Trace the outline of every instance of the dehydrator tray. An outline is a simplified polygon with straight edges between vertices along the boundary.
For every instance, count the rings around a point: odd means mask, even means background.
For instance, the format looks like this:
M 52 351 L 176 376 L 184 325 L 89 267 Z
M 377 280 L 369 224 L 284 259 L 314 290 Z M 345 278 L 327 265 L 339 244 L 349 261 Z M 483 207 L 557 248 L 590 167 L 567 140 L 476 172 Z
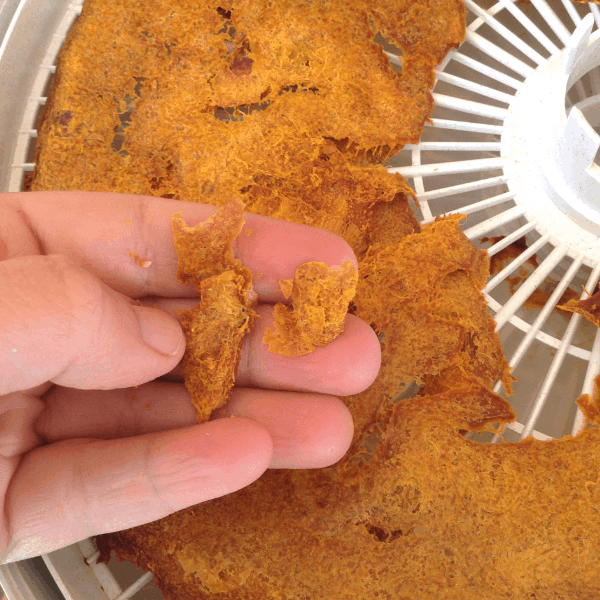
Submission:
M 503 260 L 484 291 L 507 357 L 518 380 L 511 401 L 519 418 L 505 434 L 514 441 L 530 435 L 543 440 L 578 432 L 582 416 L 573 401 L 582 393 L 589 393 L 600 368 L 600 332 L 578 315 L 562 313 L 554 309 L 567 289 L 580 296 L 596 288 L 600 276 L 600 168 L 596 159 L 600 144 L 600 11 L 596 3 L 576 4 L 568 0 L 464 0 L 468 10 L 466 42 L 438 67 L 434 96 L 436 108 L 419 145 L 406 146 L 387 166 L 406 177 L 418 196 L 419 206 L 413 206 L 420 221 L 426 224 L 442 213 L 468 214 L 463 230 L 471 242 Z M 20 191 L 25 173 L 32 171 L 38 121 L 55 73 L 56 59 L 68 31 L 80 12 L 84 1 L 0 0 L 0 191 Z M 160 599 L 161 593 L 149 585 L 153 576 L 126 565 L 97 564 L 98 553 L 92 541 L 86 540 L 42 557 L 57 586 L 45 584 L 31 560 L 0 566 L 0 582 L 11 600 L 58 598 L 56 586 L 67 600 Z M 394 48 L 385 46 L 392 64 L 400 64 Z M 534 291 L 541 290 L 544 302 L 528 303 Z M 525 240 L 518 252 L 506 253 L 519 240 Z

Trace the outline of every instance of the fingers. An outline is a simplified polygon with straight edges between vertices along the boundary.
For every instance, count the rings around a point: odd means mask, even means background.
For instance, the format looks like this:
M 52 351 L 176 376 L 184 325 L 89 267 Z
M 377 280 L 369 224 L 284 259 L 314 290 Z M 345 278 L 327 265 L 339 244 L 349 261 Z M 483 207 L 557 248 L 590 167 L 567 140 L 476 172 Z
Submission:
M 115 292 L 86 271 L 61 256 L 27 256 L 0 262 L 0 350 L 0 395 L 37 386 L 47 381 L 71 387 L 105 389 L 135 385 L 148 381 L 173 369 L 183 355 L 185 342 L 181 329 L 176 321 L 160 310 L 135 305 L 127 298 Z
M 211 206 L 158 198 L 118 194 L 79 192 L 37 192 L 0 195 L 0 237 L 7 249 L 8 258 L 43 252 L 47 254 L 63 254 L 80 263 L 115 290 L 132 297 L 151 295 L 174 297 L 196 296 L 193 289 L 178 282 L 176 278 L 177 263 L 171 227 L 171 215 L 181 211 L 187 223 L 194 224 L 208 218 L 216 209 Z M 316 260 L 335 266 L 350 260 L 357 264 L 352 250 L 340 237 L 319 229 L 254 215 L 247 213 L 245 227 L 233 246 L 235 254 L 254 274 L 255 289 L 263 301 L 283 300 L 277 281 L 293 277 L 295 269 L 301 263 Z
M 58 387 L 45 398 L 46 407 L 36 422 L 35 430 L 48 441 L 53 442 L 68 439 L 87 437 L 114 439 L 190 426 L 196 423 L 195 413 L 185 387 L 180 384 L 154 382 L 135 389 L 107 391 L 84 391 Z M 339 398 L 327 395 L 238 388 L 234 388 L 229 402 L 222 411 L 217 411 L 217 418 L 234 416 L 251 418 L 266 427 L 273 441 L 273 454 L 269 467 L 274 468 L 320 468 L 336 463 L 346 452 L 353 436 L 353 423 L 349 411 Z
M 381 348 L 376 334 L 364 321 L 353 315 L 347 314 L 344 330 L 339 336 L 325 347 L 318 348 L 310 354 L 298 357 L 287 357 L 271 353 L 262 341 L 267 327 L 273 329 L 273 307 L 269 305 L 259 305 L 255 308 L 260 316 L 244 340 L 241 356 L 236 375 L 236 385 L 247 387 L 301 391 L 308 391 L 345 396 L 356 394 L 368 388 L 375 379 L 379 371 L 381 359 Z M 195 300 L 156 299 L 148 301 L 149 305 L 153 305 L 179 319 L 178 311 L 184 310 L 195 304 Z M 174 373 L 181 376 L 179 366 Z
M 107 391 L 93 390 L 78 390 L 56 386 L 44 399 L 45 407 L 35 424 L 35 431 L 49 442 L 78 438 L 92 437 L 106 439 L 115 439 L 191 426 L 197 424 L 196 415 L 188 392 L 183 384 L 157 381 L 142 385 L 137 388 L 126 388 Z
M 351 414 L 347 407 L 337 397 L 311 394 L 302 394 L 291 392 L 266 392 L 262 390 L 243 388 L 234 388 L 229 402 L 221 413 L 223 418 L 233 416 L 253 419 L 266 427 L 273 441 L 273 452 L 269 468 L 323 468 L 336 463 L 345 455 L 351 444 L 353 435 L 353 423 Z
M 381 358 L 381 348 L 376 335 L 366 323 L 353 315 L 347 314 L 344 330 L 340 335 L 326 346 L 317 348 L 309 354 L 297 357 L 287 357 L 270 352 L 262 340 L 267 327 L 273 328 L 273 307 L 269 305 L 258 306 L 260 317 L 245 339 L 236 378 L 236 384 L 242 386 L 284 390 L 305 391 L 315 391 L 329 394 L 346 396 L 355 394 L 369 387 L 378 374 Z
M 272 449 L 271 437 L 264 427 L 252 420 L 243 418 L 228 418 L 178 430 L 118 440 L 77 440 L 57 443 L 34 450 L 25 456 L 19 466 L 7 493 L 5 511 L 11 539 L 15 547 L 6 560 L 13 561 L 48 552 L 94 535 L 133 527 L 162 518 L 184 508 L 236 491 L 257 479 L 270 464 Z

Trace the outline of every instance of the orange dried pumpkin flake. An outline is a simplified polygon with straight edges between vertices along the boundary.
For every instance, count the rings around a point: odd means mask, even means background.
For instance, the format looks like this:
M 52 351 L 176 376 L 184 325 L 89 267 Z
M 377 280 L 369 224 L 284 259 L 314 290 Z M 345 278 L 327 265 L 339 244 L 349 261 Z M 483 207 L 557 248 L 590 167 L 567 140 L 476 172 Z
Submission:
M 267 328 L 263 340 L 269 347 L 269 351 L 286 356 L 299 356 L 310 353 L 318 347 L 325 346 L 336 338 L 343 330 L 349 303 L 355 295 L 358 273 L 351 262 L 348 261 L 339 267 L 328 267 L 325 263 L 311 262 L 300 265 L 296 270 L 294 280 L 287 280 L 281 286 L 283 291 L 292 297 L 292 308 L 280 303 L 274 307 L 274 330 Z
M 186 349 L 182 363 L 182 371 L 199 423 L 208 420 L 212 412 L 225 404 L 232 388 L 244 338 L 257 315 L 252 308 L 255 302 L 256 295 L 252 288 L 252 276 L 250 270 L 243 266 L 240 260 L 234 258 L 232 248 L 233 241 L 240 233 L 244 223 L 244 204 L 239 201 L 233 201 L 217 210 L 209 219 L 192 227 L 186 225 L 180 212 L 173 215 L 173 227 L 175 248 L 178 256 L 178 278 L 184 283 L 191 283 L 200 294 L 200 304 L 181 313 L 182 325 L 186 338 Z

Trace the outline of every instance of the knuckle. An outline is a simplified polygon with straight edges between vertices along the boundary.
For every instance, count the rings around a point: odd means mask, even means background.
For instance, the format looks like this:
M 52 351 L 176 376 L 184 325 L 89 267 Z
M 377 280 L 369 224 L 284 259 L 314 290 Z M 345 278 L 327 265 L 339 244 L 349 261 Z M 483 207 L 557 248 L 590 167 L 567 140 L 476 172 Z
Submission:
M 44 324 L 46 328 L 54 328 L 71 323 L 83 307 L 87 308 L 100 305 L 102 293 L 100 282 L 68 257 L 57 255 L 29 256 L 10 260 L 0 264 L 0 288 L 8 291 L 0 296 L 0 327 L 7 333 L 14 330 L 15 335 L 20 331 L 31 331 L 35 324 Z M 69 330 L 63 330 L 62 335 L 67 335 Z
M 67 257 L 50 255 L 46 256 L 28 256 L 0 262 L 0 288 L 3 292 L 0 296 L 0 373 L 0 394 L 40 385 L 47 381 L 53 381 L 83 357 L 102 324 L 102 318 L 106 310 L 106 298 L 99 280 Z
M 68 313 L 64 316 L 73 316 L 79 307 L 97 304 L 102 293 L 99 281 L 69 258 L 61 255 L 48 255 L 41 258 L 41 267 L 44 271 L 43 281 L 44 285 L 42 292 L 51 309 L 55 311 Z

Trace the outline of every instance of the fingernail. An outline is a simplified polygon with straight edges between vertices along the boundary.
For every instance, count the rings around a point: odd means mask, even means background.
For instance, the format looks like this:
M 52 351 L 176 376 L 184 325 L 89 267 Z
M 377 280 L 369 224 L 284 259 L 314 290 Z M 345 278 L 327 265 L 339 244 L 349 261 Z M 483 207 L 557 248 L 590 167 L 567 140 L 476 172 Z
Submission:
M 160 310 L 148 307 L 137 306 L 135 309 L 138 315 L 142 336 L 145 342 L 155 350 L 163 354 L 170 356 L 174 356 L 178 354 L 185 343 L 184 334 L 178 322 Z

